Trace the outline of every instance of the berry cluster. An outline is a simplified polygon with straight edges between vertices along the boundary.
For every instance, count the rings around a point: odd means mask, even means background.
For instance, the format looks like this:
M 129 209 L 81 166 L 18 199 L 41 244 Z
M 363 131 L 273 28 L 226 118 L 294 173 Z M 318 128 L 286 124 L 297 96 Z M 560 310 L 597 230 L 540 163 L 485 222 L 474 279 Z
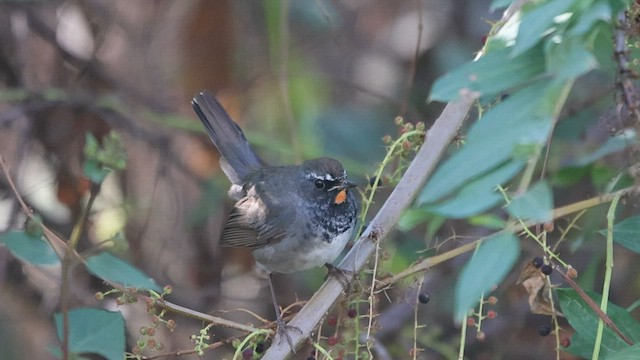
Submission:
M 498 301 L 497 297 L 491 296 L 480 303 L 479 311 L 473 314 L 467 318 L 467 327 L 476 327 L 476 338 L 480 341 L 484 341 L 487 335 L 481 329 L 482 321 L 486 319 L 490 320 L 496 318 L 499 314 L 494 310 L 489 310 L 483 315 L 483 309 L 484 305 L 496 305 Z

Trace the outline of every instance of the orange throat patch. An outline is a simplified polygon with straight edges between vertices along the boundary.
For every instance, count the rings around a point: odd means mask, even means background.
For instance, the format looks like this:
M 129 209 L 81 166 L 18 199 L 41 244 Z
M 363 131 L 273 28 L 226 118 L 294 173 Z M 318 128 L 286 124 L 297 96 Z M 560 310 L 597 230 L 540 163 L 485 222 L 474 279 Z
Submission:
M 334 203 L 337 205 L 341 204 L 346 201 L 347 197 L 347 189 L 343 189 L 338 192 L 334 199 Z

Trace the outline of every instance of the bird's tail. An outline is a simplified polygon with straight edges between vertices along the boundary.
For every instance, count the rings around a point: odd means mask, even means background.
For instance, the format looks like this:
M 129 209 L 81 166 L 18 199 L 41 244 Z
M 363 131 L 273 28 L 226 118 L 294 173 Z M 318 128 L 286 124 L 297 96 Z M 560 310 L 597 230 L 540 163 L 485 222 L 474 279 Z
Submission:
M 196 113 L 202 122 L 209 136 L 221 154 L 221 168 L 233 184 L 241 185 L 248 175 L 260 168 L 263 167 L 263 163 L 255 153 L 239 126 L 235 123 L 223 107 L 209 91 L 202 91 L 200 94 L 196 95 L 192 101 L 192 105 Z

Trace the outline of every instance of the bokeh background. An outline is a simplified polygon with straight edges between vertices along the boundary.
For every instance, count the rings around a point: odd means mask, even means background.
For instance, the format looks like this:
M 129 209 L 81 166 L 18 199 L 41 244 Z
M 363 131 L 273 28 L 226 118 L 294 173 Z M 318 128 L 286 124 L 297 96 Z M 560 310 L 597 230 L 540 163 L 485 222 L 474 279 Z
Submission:
M 196 310 L 255 324 L 261 323 L 241 308 L 273 319 L 266 280 L 253 270 L 253 261 L 248 251 L 218 248 L 216 239 L 231 204 L 226 198 L 228 182 L 217 166 L 217 155 L 190 106 L 191 97 L 204 88 L 217 94 L 263 158 L 271 164 L 286 164 L 324 155 L 340 159 L 354 179 L 365 186 L 386 153 L 382 136 L 399 134 L 393 118 L 403 116 L 406 121 L 432 123 L 444 104 L 427 103 L 431 83 L 439 76 L 474 57 L 491 25 L 502 14 L 489 11 L 489 1 L 393 0 L 277 1 L 186 0 L 128 1 L 88 0 L 84 1 L 2 1 L 0 5 L 0 149 L 23 196 L 48 225 L 66 238 L 87 195 L 88 184 L 81 169 L 85 132 L 92 132 L 98 139 L 114 129 L 123 139 L 128 156 L 127 170 L 110 175 L 103 187 L 78 250 L 89 251 L 102 241 L 162 284 L 172 284 L 171 301 Z M 46 347 L 57 342 L 51 316 L 58 309 L 59 268 L 34 268 L 16 260 L 0 246 L 0 347 L 3 359 L 53 359 Z M 467 352 L 471 359 L 545 359 L 554 356 L 555 340 L 538 336 L 538 326 L 549 323 L 548 317 L 529 314 L 526 292 L 515 284 L 518 274 L 514 272 L 496 292 L 498 317 L 485 324 L 486 339 L 479 342 L 471 332 Z M 465 256 L 433 269 L 425 278 L 420 291 L 429 293 L 431 301 L 419 309 L 420 335 L 421 359 L 445 359 L 457 356 L 460 328 L 452 319 L 452 288 Z M 390 359 L 410 358 L 417 278 L 399 285 L 377 301 L 376 336 L 387 349 Z M 451 235 L 478 236 L 487 234 L 453 221 L 433 235 L 421 228 L 394 234 L 384 249 L 389 258 L 383 270 L 400 271 L 422 256 L 418 251 L 443 244 Z M 294 275 L 275 276 L 282 304 L 309 298 L 322 282 L 325 270 L 317 269 Z M 112 298 L 97 303 L 93 294 L 107 287 L 80 268 L 73 272 L 72 305 L 117 308 Z M 177 331 L 157 335 L 167 350 L 193 348 L 188 336 L 196 334 L 203 324 L 176 316 Z M 3 177 L 0 182 L 0 230 L 20 226 L 24 221 Z M 134 344 L 140 327 L 150 322 L 143 303 L 119 307 L 127 319 L 129 342 Z M 229 346 L 206 353 L 206 359 L 230 358 L 233 349 Z M 592 139 L 606 139 L 608 126 L 592 125 Z M 338 303 L 330 316 L 345 318 L 349 304 Z M 596 194 L 587 186 L 583 192 L 570 193 L 574 200 Z M 239 333 L 214 328 L 216 340 Z M 380 205 L 393 184 L 386 184 L 376 200 Z M 533 256 L 533 248 L 524 249 L 523 264 Z M 606 117 L 606 111 L 594 110 L 593 118 Z M 597 89 L 597 80 L 584 86 Z M 616 282 L 614 293 L 625 286 Z

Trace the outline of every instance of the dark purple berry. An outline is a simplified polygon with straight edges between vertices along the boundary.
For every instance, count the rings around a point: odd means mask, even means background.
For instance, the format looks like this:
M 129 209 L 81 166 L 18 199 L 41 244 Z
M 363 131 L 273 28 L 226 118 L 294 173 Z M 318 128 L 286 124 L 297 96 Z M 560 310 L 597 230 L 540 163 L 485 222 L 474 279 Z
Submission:
M 532 262 L 532 265 L 533 263 L 534 267 L 539 268 L 543 265 L 544 265 L 544 262 L 542 258 L 540 257 L 535 257 Z
M 551 332 L 551 326 L 548 324 L 544 324 L 539 327 L 538 331 L 541 336 L 548 336 Z
M 376 183 L 376 177 L 374 176 L 369 179 L 369 183 L 370 187 L 374 187 L 375 184 L 377 187 L 380 187 L 382 184 L 382 178 L 379 178 L 377 182 L 377 186 Z
M 553 269 L 550 265 L 546 264 L 541 267 L 541 271 L 543 274 L 548 276 L 549 275 L 552 273 Z
M 242 353 L 243 360 L 252 360 L 253 358 L 254 353 L 253 349 L 249 348 L 246 348 Z
M 428 294 L 424 293 L 423 293 L 419 295 L 418 299 L 421 304 L 427 304 L 430 300 L 430 296 Z
M 357 315 L 357 310 L 355 308 L 351 308 L 349 309 L 347 314 L 349 318 L 355 318 Z
M 264 352 L 265 348 L 265 344 L 262 342 L 258 342 L 255 347 L 255 351 L 256 353 L 260 353 Z

